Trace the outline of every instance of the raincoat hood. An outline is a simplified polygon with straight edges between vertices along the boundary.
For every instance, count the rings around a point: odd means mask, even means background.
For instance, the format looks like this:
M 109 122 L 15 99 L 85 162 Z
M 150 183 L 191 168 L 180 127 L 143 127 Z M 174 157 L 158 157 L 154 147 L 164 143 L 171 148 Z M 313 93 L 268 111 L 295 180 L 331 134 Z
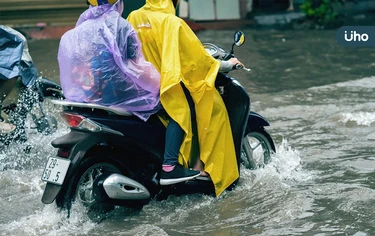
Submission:
M 90 6 L 89 9 L 82 13 L 77 22 L 76 25 L 77 26 L 81 24 L 83 22 L 90 19 L 96 19 L 101 17 L 106 13 L 110 11 L 114 11 L 121 15 L 124 9 L 124 5 L 122 0 L 121 0 L 119 1 L 118 1 L 114 4 L 106 4 L 98 6 Z
M 161 12 L 169 14 L 175 14 L 176 11 L 172 2 L 172 0 L 146 0 L 146 3 L 143 8 L 146 10 Z
M 60 71 L 60 80 L 65 97 L 69 100 L 79 102 L 93 103 L 113 107 L 131 112 L 142 120 L 146 120 L 161 108 L 159 100 L 160 80 L 160 75 L 153 65 L 145 60 L 142 51 L 136 32 L 131 25 L 121 15 L 123 8 L 122 0 L 112 5 L 107 4 L 94 7 L 90 6 L 79 18 L 75 28 L 65 33 L 61 38 L 58 56 Z

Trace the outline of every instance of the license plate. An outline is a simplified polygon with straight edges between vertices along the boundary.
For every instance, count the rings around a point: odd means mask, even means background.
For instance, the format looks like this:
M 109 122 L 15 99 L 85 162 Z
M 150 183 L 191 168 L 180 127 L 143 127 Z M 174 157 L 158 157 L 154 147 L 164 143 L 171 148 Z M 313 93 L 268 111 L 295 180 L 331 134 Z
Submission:
M 53 157 L 50 157 L 46 165 L 41 179 L 44 181 L 55 184 L 60 185 L 62 185 L 63 182 L 70 164 L 70 160 Z

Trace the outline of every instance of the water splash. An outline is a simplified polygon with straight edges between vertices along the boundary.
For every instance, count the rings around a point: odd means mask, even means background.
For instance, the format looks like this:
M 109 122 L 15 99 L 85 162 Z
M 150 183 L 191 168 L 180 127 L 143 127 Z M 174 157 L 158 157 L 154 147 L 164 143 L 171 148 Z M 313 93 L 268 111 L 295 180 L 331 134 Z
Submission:
M 21 142 L 15 141 L 6 146 L 0 147 L 0 172 L 9 169 L 31 169 L 40 167 L 40 165 L 44 165 L 44 161 L 47 160 L 50 155 L 55 155 L 55 151 L 50 142 L 54 139 L 63 135 L 69 131 L 57 114 L 61 111 L 61 107 L 58 107 L 52 104 L 48 98 L 40 105 L 42 106 L 46 116 L 52 116 L 56 118 L 58 124 L 57 131 L 52 134 L 46 135 L 39 133 L 33 128 L 34 124 L 30 115 L 27 116 L 25 121 L 26 127 L 27 142 Z
M 67 218 L 67 212 L 58 210 L 54 205 L 47 205 L 41 210 L 36 211 L 35 213 L 19 219 L 10 223 L 0 225 L 1 230 L 2 228 L 1 236 L 14 235 L 14 236 L 33 235 L 44 235 L 48 236 L 63 235 L 83 235 L 87 234 L 90 230 L 94 228 L 96 224 L 89 220 L 85 210 L 82 206 L 76 205 L 74 207 L 75 210 L 71 212 L 70 218 Z
M 375 122 L 375 112 L 364 112 L 360 111 L 362 112 L 350 113 L 349 112 L 340 114 L 340 117 L 339 122 L 346 124 L 350 122 L 355 122 L 357 125 L 362 126 L 371 126 L 371 124 Z
M 226 193 L 230 197 L 224 200 L 228 206 L 237 205 L 240 201 L 242 208 L 222 222 L 223 227 L 233 228 L 233 225 L 247 228 L 247 232 L 253 232 L 258 235 L 280 235 L 280 231 L 274 230 L 296 220 L 307 218 L 312 216 L 313 201 L 307 193 L 297 190 L 300 186 L 311 182 L 314 178 L 314 173 L 303 168 L 302 153 L 290 145 L 287 139 L 283 139 L 280 143 L 276 145 L 276 153 L 271 156 L 271 162 L 264 167 L 254 170 L 249 170 L 242 166 L 241 169 L 241 178 L 239 184 L 235 191 Z M 284 228 L 283 232 L 305 232 L 314 225 L 307 227 L 295 228 L 289 231 Z
M 151 224 L 146 224 L 139 226 L 129 230 L 121 230 L 114 232 L 110 232 L 110 235 L 115 235 L 132 236 L 136 235 L 137 236 L 146 236 L 150 235 L 167 236 L 169 235 L 166 231 L 159 227 Z
M 352 88 L 371 90 L 375 88 L 375 76 L 370 76 L 372 77 L 366 77 L 361 79 L 348 81 L 344 82 L 337 83 L 323 86 L 312 87 L 307 90 L 329 90 L 337 88 L 343 88 L 354 89 Z
M 20 143 L 16 142 L 12 143 L 8 146 L 0 150 L 0 172 L 8 169 L 27 169 L 40 168 L 48 158 L 50 156 L 56 156 L 56 151 L 50 143 L 54 139 L 63 135 L 69 131 L 64 128 L 60 128 L 54 134 L 48 135 L 44 135 L 39 133 L 29 134 L 28 141 L 24 143 Z
M 277 179 L 285 184 L 296 183 L 297 183 L 313 179 L 313 174 L 302 169 L 302 164 L 301 155 L 300 151 L 295 149 L 290 146 L 287 139 L 283 138 L 280 144 L 276 144 L 276 152 L 271 157 L 271 162 L 263 168 L 255 170 L 249 170 L 243 167 L 241 169 L 241 178 L 249 179 L 255 181 L 259 180 L 272 178 L 273 179 Z M 252 188 L 249 184 L 248 188 Z

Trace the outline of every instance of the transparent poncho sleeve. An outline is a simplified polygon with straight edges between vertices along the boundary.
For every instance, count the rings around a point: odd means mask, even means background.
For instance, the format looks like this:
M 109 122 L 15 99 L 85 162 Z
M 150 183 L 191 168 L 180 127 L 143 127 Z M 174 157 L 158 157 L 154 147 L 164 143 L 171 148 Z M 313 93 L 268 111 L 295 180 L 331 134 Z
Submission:
M 146 61 L 142 52 L 141 45 L 136 32 L 131 28 L 132 26 L 126 21 L 127 26 L 120 29 L 118 44 L 122 57 L 122 62 L 118 62 L 124 65 L 128 73 L 127 74 L 131 76 L 134 82 L 143 88 L 153 93 L 159 93 L 160 87 L 160 74 L 156 69 L 150 62 Z M 121 38 L 126 36 L 126 39 Z

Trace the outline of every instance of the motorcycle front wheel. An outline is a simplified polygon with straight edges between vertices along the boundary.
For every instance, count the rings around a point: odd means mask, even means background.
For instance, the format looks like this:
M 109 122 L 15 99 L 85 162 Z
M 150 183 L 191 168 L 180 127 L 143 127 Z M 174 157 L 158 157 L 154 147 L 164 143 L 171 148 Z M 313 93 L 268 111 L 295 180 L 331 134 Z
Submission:
M 241 162 L 246 168 L 251 169 L 257 169 L 264 166 L 270 162 L 272 152 L 276 152 L 273 140 L 266 130 L 262 127 L 254 130 L 247 133 L 244 137 L 242 146 L 241 157 Z

